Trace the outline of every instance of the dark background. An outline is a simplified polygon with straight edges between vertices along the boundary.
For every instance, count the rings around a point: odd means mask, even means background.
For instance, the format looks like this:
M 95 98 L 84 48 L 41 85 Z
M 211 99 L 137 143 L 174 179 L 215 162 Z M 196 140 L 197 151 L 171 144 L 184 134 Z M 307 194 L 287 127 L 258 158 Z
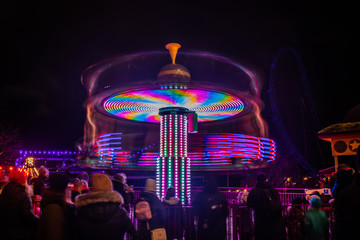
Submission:
M 80 81 L 81 73 L 89 66 L 103 59 L 134 52 L 154 50 L 164 50 L 164 45 L 169 42 L 180 42 L 183 51 L 196 50 L 213 52 L 237 60 L 245 61 L 262 69 L 264 77 L 264 86 L 261 97 L 265 103 L 263 115 L 270 125 L 270 137 L 281 143 L 280 136 L 274 122 L 269 100 L 269 75 L 273 58 L 280 48 L 290 46 L 298 52 L 303 62 L 320 127 L 313 123 L 313 117 L 302 100 L 301 81 L 295 59 L 291 54 L 284 54 L 280 60 L 276 82 L 278 103 L 284 125 L 301 153 L 319 169 L 333 164 L 330 154 L 330 143 L 317 141 L 316 132 L 332 124 L 342 122 L 348 111 L 359 104 L 358 89 L 358 55 L 359 29 L 356 25 L 356 8 L 344 2 L 332 5 L 327 1 L 238 1 L 230 4 L 223 1 L 186 4 L 181 2 L 97 1 L 11 1 L 3 2 L 1 9 L 2 62 L 0 94 L 0 121 L 3 127 L 20 129 L 20 141 L 24 149 L 38 149 L 73 150 L 76 142 L 81 141 L 85 116 L 83 104 L 86 98 L 86 93 Z M 360 121 L 354 114 L 353 120 Z

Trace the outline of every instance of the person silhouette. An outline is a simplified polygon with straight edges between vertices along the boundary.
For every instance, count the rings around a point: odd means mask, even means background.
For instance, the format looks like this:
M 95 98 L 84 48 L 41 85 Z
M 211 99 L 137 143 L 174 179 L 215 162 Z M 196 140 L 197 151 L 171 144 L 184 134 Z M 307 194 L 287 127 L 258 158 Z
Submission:
M 211 239 L 218 240 L 226 238 L 226 219 L 228 215 L 228 204 L 226 198 L 224 194 L 218 191 L 218 184 L 215 177 L 211 176 L 206 179 L 203 191 L 197 194 L 194 200 L 193 205 L 194 213 L 198 220 L 198 240 Z
M 183 238 L 184 226 L 184 213 L 180 199 L 175 196 L 175 191 L 174 187 L 169 187 L 166 192 L 166 194 L 162 201 L 165 207 L 166 207 L 167 217 L 168 221 L 165 222 L 165 227 L 167 234 L 167 238 L 170 239 L 181 239 Z
M 282 207 L 279 194 L 275 189 L 271 183 L 267 180 L 265 174 L 259 174 L 257 177 L 257 182 L 255 188 L 251 189 L 247 199 L 247 206 L 254 209 L 255 213 L 255 239 L 257 240 L 268 239 L 266 240 L 275 239 L 286 239 L 286 233 L 285 226 L 282 215 Z

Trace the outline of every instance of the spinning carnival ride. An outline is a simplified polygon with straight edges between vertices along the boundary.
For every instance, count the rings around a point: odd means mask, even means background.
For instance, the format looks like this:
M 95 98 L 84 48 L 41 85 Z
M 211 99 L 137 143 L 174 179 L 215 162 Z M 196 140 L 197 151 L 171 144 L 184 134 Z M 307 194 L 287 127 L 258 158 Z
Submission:
M 136 168 L 156 170 L 158 196 L 164 196 L 167 188 L 174 185 L 177 196 L 186 204 L 190 204 L 190 170 L 198 171 L 207 170 L 233 170 L 257 168 L 263 167 L 275 159 L 275 142 L 267 137 L 267 125 L 261 116 L 260 79 L 256 72 L 226 58 L 203 52 L 180 53 L 177 59 L 188 66 L 194 67 L 190 71 L 182 65 L 174 63 L 180 44 L 173 43 L 166 45 L 173 63 L 165 65 L 168 60 L 167 52 L 146 52 L 114 58 L 89 67 L 82 75 L 82 82 L 88 92 L 87 109 L 87 118 L 84 134 L 84 148 L 93 150 L 96 154 L 88 162 L 95 166 L 118 168 Z M 157 80 L 147 80 L 143 77 L 156 76 L 157 69 Z

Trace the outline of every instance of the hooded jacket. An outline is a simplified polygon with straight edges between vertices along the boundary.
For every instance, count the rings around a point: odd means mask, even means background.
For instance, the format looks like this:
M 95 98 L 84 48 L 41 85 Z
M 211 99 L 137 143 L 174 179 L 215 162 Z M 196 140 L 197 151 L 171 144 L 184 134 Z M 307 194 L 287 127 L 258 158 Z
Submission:
M 41 201 L 41 205 L 42 213 L 40 217 L 39 225 L 38 230 L 38 239 L 41 240 L 67 240 L 71 239 L 72 235 L 71 230 L 75 211 L 74 206 L 65 202 L 65 193 L 57 192 L 53 190 L 49 189 L 44 189 L 43 193 L 43 197 Z
M 108 240 L 123 239 L 125 232 L 129 232 L 136 240 L 136 231 L 126 211 L 120 206 L 123 202 L 123 199 L 121 195 L 115 191 L 98 191 L 96 192 L 91 192 L 80 195 L 75 199 L 75 204 L 78 209 L 78 211 L 75 222 L 76 239 L 82 239 L 86 240 L 97 239 L 106 239 Z
M 9 182 L 4 188 L 0 197 L 0 227 L 1 239 L 30 239 L 35 235 L 35 231 L 38 218 L 33 212 L 32 204 L 31 200 L 29 196 L 25 191 L 25 186 L 14 182 Z
M 310 209 L 306 212 L 305 217 L 305 229 L 306 239 L 309 240 L 315 240 L 326 239 L 327 233 L 329 229 L 329 224 L 328 219 L 324 211 L 317 208 L 310 207 Z M 328 236 L 327 239 L 329 239 Z

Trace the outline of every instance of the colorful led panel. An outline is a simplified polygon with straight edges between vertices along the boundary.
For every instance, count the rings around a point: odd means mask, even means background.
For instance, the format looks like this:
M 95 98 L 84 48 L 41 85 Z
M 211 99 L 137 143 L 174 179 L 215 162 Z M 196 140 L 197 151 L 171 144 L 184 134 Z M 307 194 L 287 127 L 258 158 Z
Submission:
M 111 164 L 115 166 L 118 165 L 129 165 L 130 154 L 131 153 L 127 151 L 123 151 L 121 146 L 122 144 L 122 133 L 109 133 L 107 134 L 103 134 L 96 136 L 96 143 L 94 146 L 94 150 L 95 156 L 99 158 L 99 165 L 106 164 Z
M 120 118 L 138 121 L 155 123 L 160 122 L 159 109 L 165 107 L 184 107 L 198 114 L 198 121 L 202 122 L 219 120 L 234 116 L 243 111 L 244 107 L 243 101 L 237 97 L 229 94 L 217 91 L 194 89 L 152 89 L 148 90 L 141 90 L 117 94 L 110 97 L 104 101 L 103 106 L 105 111 Z
M 232 159 L 235 158 L 241 159 L 241 164 L 251 164 L 257 161 L 264 162 L 271 162 L 275 160 L 276 152 L 276 143 L 272 139 L 232 133 L 198 133 L 194 134 L 189 134 L 189 141 L 187 157 L 189 157 L 191 161 L 191 166 L 218 166 L 233 165 Z M 138 164 L 140 165 L 155 166 L 157 162 L 158 153 L 143 153 L 144 157 L 140 158 Z

